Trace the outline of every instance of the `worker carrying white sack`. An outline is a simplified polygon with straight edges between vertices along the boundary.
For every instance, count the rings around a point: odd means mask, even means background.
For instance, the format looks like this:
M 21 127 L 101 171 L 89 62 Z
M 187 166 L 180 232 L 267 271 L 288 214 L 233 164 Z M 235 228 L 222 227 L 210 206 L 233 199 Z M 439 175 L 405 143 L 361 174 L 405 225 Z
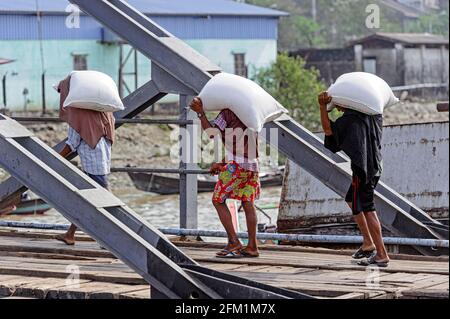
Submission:
M 259 257 L 256 235 L 257 229 L 257 216 L 254 202 L 260 195 L 258 140 L 258 134 L 262 129 L 265 123 L 275 119 L 287 111 L 270 95 L 254 82 L 239 76 L 225 73 L 220 73 L 212 78 L 206 85 L 199 96 L 195 98 L 191 104 L 191 109 L 197 113 L 203 128 L 212 139 L 218 134 L 225 146 L 226 155 L 221 162 L 212 164 L 210 171 L 212 175 L 219 175 L 214 191 L 212 200 L 228 236 L 228 243 L 225 248 L 215 255 L 220 258 L 252 258 Z M 228 199 L 240 200 L 245 211 L 249 238 L 248 245 L 244 248 L 238 237 L 234 228 L 230 212 L 226 203 Z M 220 111 L 212 126 L 206 117 L 205 111 Z
M 352 211 L 357 225 L 363 236 L 363 244 L 353 255 L 353 259 L 360 259 L 358 264 L 363 266 L 374 265 L 381 267 L 388 267 L 389 259 L 382 237 L 382 228 L 377 216 L 374 198 L 374 193 L 382 172 L 382 162 L 381 147 L 383 124 L 383 109 L 398 102 L 391 89 L 385 81 L 372 74 L 358 72 L 343 75 L 329 88 L 328 92 L 324 92 L 319 95 L 319 100 L 322 126 L 325 134 L 325 147 L 335 153 L 343 151 L 351 158 L 351 168 L 353 173 L 352 182 L 345 198 Z M 329 119 L 329 111 L 335 107 L 344 115 L 334 122 Z
M 104 188 L 109 189 L 108 176 L 110 172 L 112 147 L 115 139 L 115 120 L 112 112 L 124 109 L 114 82 L 108 75 L 95 71 L 75 71 L 55 87 L 60 95 L 60 118 L 69 124 L 68 137 L 64 148 L 59 154 L 65 158 L 76 151 L 79 155 L 82 169 L 87 175 Z M 66 233 L 56 236 L 56 239 L 68 245 L 75 245 L 75 239 L 76 225 L 72 224 Z

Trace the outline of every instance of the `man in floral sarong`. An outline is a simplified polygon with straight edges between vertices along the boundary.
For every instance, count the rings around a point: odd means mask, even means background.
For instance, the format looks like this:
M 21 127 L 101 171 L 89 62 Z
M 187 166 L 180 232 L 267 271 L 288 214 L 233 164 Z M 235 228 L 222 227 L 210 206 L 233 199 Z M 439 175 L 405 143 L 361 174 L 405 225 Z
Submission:
M 203 128 L 213 139 L 219 133 L 225 146 L 226 156 L 222 162 L 212 164 L 210 171 L 212 175 L 219 175 L 212 199 L 214 205 L 218 213 L 220 220 L 228 235 L 228 244 L 224 249 L 217 253 L 217 257 L 226 258 L 259 257 L 256 235 L 257 231 L 257 216 L 254 201 L 260 196 L 260 190 L 257 133 L 249 130 L 241 120 L 229 109 L 223 109 L 211 125 L 206 117 L 201 99 L 197 97 L 191 103 L 190 108 L 197 113 Z M 231 214 L 226 203 L 227 198 L 241 201 L 245 212 L 249 239 L 248 244 L 245 248 L 240 241 L 234 228 Z

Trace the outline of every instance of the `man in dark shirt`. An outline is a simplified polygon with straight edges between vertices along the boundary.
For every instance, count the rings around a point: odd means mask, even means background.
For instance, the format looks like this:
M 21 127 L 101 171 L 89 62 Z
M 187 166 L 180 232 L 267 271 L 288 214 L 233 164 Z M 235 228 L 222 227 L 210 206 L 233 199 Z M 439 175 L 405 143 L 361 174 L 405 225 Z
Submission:
M 350 157 L 353 176 L 351 185 L 345 199 L 352 210 L 355 220 L 364 238 L 363 245 L 352 257 L 356 259 L 368 258 L 357 263 L 361 266 L 376 265 L 382 267 L 388 267 L 389 259 L 383 240 L 381 225 L 377 216 L 374 200 L 374 192 L 382 172 L 382 166 L 381 145 L 383 120 L 381 115 L 367 115 L 357 111 L 341 107 L 337 108 L 345 114 L 335 122 L 330 121 L 327 109 L 327 105 L 331 102 L 331 98 L 326 92 L 319 94 L 319 100 L 322 126 L 325 134 L 325 147 L 335 153 L 343 151 Z

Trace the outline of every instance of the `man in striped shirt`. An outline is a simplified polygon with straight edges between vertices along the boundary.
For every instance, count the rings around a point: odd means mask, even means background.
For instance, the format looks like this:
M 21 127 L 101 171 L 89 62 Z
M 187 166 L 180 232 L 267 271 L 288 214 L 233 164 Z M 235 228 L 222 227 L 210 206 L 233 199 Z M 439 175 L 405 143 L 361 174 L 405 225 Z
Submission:
M 80 134 L 71 127 L 68 128 L 68 138 L 64 148 L 60 153 L 63 157 L 67 157 L 71 152 L 77 152 L 80 158 L 82 170 L 90 177 L 101 186 L 109 190 L 109 185 L 107 176 L 110 172 L 111 160 L 111 148 L 112 142 L 105 137 L 101 137 L 95 148 L 91 148 L 81 137 Z M 76 225 L 72 224 L 66 234 L 58 235 L 56 239 L 63 242 L 68 245 L 75 245 L 75 233 L 77 229 Z

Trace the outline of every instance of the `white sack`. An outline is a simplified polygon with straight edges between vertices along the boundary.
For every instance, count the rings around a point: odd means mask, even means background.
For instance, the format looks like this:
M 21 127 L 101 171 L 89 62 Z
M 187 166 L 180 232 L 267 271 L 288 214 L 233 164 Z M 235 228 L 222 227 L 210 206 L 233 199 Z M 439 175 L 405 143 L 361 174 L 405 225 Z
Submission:
M 332 101 L 328 106 L 328 110 L 330 111 L 336 106 L 340 106 L 358 111 L 370 115 L 383 114 L 384 108 L 391 106 L 399 102 L 399 98 L 396 98 L 392 90 L 384 80 L 374 74 L 361 72 L 354 72 L 341 75 L 336 81 L 328 90 L 328 94 L 332 97 Z
M 224 109 L 229 109 L 250 129 L 257 132 L 261 131 L 265 123 L 272 121 L 288 111 L 260 86 L 254 82 L 243 77 L 227 73 L 219 73 L 212 78 L 205 86 L 199 95 L 203 103 L 205 111 L 220 111 Z
M 63 107 L 71 107 L 92 110 L 102 112 L 114 112 L 124 110 L 124 106 L 120 98 L 117 87 L 113 79 L 109 76 L 103 73 L 95 71 L 73 71 L 70 75 L 70 89 L 67 97 L 63 104 Z

